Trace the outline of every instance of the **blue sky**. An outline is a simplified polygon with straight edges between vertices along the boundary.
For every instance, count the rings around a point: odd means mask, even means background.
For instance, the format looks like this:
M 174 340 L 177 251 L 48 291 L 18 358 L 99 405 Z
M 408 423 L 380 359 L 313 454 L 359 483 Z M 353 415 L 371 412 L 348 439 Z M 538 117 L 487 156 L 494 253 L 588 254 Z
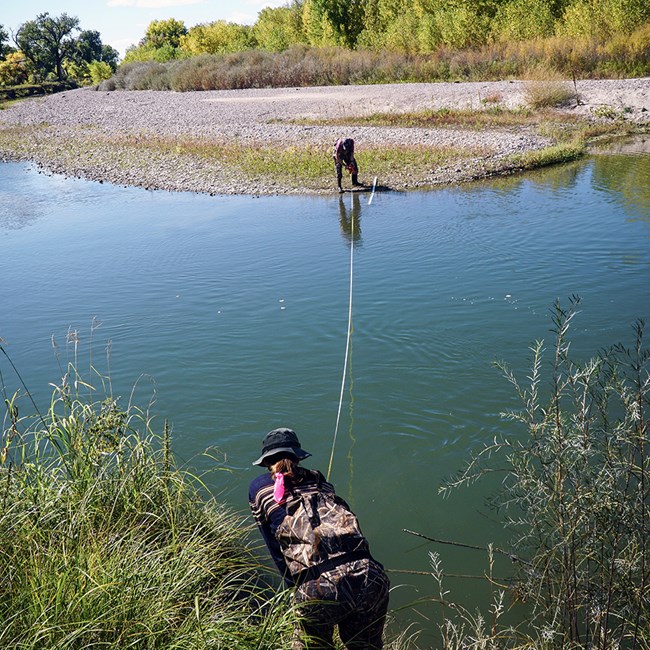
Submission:
M 265 7 L 277 7 L 287 4 L 287 0 L 54 0 L 4 0 L 0 15 L 0 23 L 9 32 L 15 31 L 23 22 L 34 19 L 38 14 L 47 12 L 54 17 L 66 13 L 79 18 L 81 30 L 96 30 L 100 32 L 103 43 L 113 46 L 123 56 L 126 48 L 142 38 L 147 26 L 152 20 L 174 18 L 184 21 L 188 28 L 200 23 L 222 19 L 243 24 L 251 24 L 255 22 L 258 12 Z

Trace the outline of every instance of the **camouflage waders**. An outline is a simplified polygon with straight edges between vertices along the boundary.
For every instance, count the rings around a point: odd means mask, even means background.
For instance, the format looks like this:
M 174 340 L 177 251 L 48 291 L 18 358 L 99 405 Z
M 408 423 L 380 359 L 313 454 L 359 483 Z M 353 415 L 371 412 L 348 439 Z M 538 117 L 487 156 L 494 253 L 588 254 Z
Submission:
M 379 650 L 383 647 L 382 636 L 388 604 L 389 592 L 389 580 L 380 564 L 371 559 L 362 559 L 342 564 L 298 586 L 295 593 L 295 598 L 302 620 L 303 639 L 295 638 L 291 650 L 334 650 L 333 637 L 334 629 L 337 625 L 340 637 L 347 650 Z

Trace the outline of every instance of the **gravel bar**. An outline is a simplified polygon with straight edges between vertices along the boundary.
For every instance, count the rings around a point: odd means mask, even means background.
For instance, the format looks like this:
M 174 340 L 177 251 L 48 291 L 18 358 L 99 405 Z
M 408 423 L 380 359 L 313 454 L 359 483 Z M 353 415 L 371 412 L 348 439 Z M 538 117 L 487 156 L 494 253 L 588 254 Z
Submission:
M 323 155 L 328 156 L 337 137 L 354 137 L 360 152 L 364 146 L 405 146 L 481 148 L 488 153 L 480 159 L 468 160 L 430 171 L 420 178 L 394 178 L 393 189 L 404 189 L 458 182 L 479 176 L 480 169 L 497 168 L 500 158 L 549 146 L 549 141 L 526 128 L 489 130 L 357 126 L 351 127 L 297 125 L 289 122 L 303 119 L 312 120 L 447 108 L 480 110 L 498 100 L 499 105 L 513 109 L 524 104 L 525 81 L 398 84 L 355 86 L 233 90 L 178 93 L 166 91 L 99 91 L 87 88 L 17 102 L 0 112 L 0 160 L 29 160 L 46 171 L 94 180 L 159 189 L 227 194 L 267 194 L 333 191 L 334 175 L 327 186 L 306 188 L 268 178 L 254 179 L 234 166 L 185 154 L 161 153 L 137 145 L 137 138 L 197 139 L 208 143 L 295 146 L 310 144 L 323 149 Z M 577 81 L 578 105 L 565 109 L 567 113 L 595 117 L 599 107 L 606 107 L 634 122 L 646 125 L 650 119 L 650 78 Z M 127 136 L 131 142 L 119 145 Z

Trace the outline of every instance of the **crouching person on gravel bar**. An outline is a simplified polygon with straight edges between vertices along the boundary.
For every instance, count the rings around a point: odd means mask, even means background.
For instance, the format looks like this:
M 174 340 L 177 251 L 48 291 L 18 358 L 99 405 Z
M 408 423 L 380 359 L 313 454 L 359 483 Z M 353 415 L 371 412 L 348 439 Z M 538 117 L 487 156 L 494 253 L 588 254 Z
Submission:
M 361 532 L 357 519 L 344 500 L 336 495 L 333 487 L 319 471 L 304 468 L 298 463 L 311 455 L 302 448 L 294 431 L 284 427 L 269 432 L 263 440 L 261 456 L 252 464 L 268 468 L 268 472 L 252 481 L 249 490 L 249 501 L 254 517 L 272 557 L 287 585 L 295 589 L 295 598 L 301 618 L 302 633 L 294 640 L 293 649 L 334 650 L 333 634 L 336 626 L 344 646 L 349 650 L 378 650 L 383 647 L 382 638 L 389 598 L 389 581 L 381 564 L 371 557 L 367 540 Z

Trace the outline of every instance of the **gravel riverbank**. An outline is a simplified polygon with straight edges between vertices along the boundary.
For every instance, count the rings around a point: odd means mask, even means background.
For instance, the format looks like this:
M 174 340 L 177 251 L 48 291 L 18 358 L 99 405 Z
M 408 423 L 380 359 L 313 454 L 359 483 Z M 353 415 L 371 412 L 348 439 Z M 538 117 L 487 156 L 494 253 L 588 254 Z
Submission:
M 398 169 L 385 183 L 396 190 L 463 181 L 499 167 L 499 162 L 508 156 L 549 146 L 549 140 L 526 128 L 483 130 L 421 128 L 312 126 L 292 124 L 290 120 L 331 118 L 446 108 L 468 108 L 478 110 L 497 104 L 510 109 L 524 104 L 524 82 L 475 82 L 303 88 L 259 89 L 181 93 L 161 91 L 97 91 L 87 88 L 19 102 L 0 112 L 0 160 L 30 160 L 50 172 L 127 185 L 218 194 L 259 194 L 333 191 L 335 174 L 307 186 L 276 178 L 253 178 L 241 167 L 187 153 L 138 146 L 138 142 L 156 138 L 171 141 L 192 140 L 223 145 L 280 146 L 314 146 L 329 158 L 334 141 L 342 135 L 355 138 L 359 151 L 371 146 L 450 148 L 480 150 L 481 154 L 412 176 Z M 578 81 L 579 104 L 565 109 L 568 114 L 592 116 L 609 111 L 627 120 L 646 125 L 650 120 L 650 78 L 621 80 Z

